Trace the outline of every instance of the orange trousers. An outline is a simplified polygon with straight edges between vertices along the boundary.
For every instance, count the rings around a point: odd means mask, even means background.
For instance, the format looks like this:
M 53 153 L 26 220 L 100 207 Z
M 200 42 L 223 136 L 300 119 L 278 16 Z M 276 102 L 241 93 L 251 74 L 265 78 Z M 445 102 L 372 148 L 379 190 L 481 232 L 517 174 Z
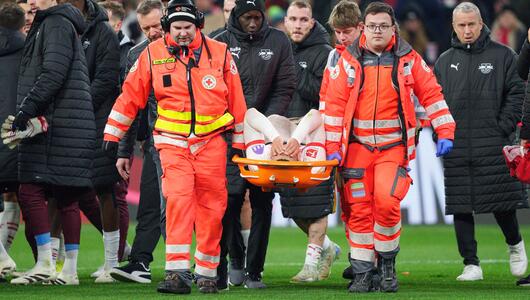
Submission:
M 399 145 L 382 151 L 377 149 L 370 150 L 362 144 L 352 143 L 349 147 L 342 171 L 344 182 L 343 195 L 341 199 L 343 212 L 342 217 L 346 225 L 346 235 L 350 245 L 350 254 L 352 259 L 367 262 L 375 262 L 376 253 L 396 253 L 399 249 L 399 239 L 401 228 L 400 201 L 405 197 L 412 181 L 406 171 L 405 147 Z
M 166 270 L 190 270 L 190 248 L 192 241 L 192 236 L 194 229 L 196 234 L 195 267 L 195 273 L 203 277 L 215 278 L 217 274 L 216 270 L 220 259 L 220 241 L 222 233 L 222 220 L 227 204 L 226 156 L 227 146 L 222 136 L 218 135 L 214 137 L 194 155 L 188 149 L 163 144 L 158 146 L 163 171 L 162 182 L 162 191 L 166 199 Z

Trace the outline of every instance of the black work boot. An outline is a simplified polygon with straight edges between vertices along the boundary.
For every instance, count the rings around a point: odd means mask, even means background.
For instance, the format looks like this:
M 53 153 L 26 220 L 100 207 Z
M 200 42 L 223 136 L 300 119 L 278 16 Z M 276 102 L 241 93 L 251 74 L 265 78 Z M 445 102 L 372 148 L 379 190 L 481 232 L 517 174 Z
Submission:
M 201 277 L 197 279 L 197 285 L 199 289 L 199 292 L 204 293 L 218 293 L 218 289 L 217 282 L 215 279 L 211 279 L 203 277 Z
M 216 278 L 217 289 L 220 291 L 228 290 L 229 289 L 228 282 L 228 270 L 227 266 L 228 264 L 226 260 L 226 259 L 221 258 L 220 263 L 217 269 L 217 280 Z
M 373 289 L 373 275 L 372 271 L 366 271 L 368 272 L 354 274 L 354 278 L 352 282 L 351 282 L 349 286 L 348 291 L 352 293 L 367 293 L 372 291 Z
M 164 280 L 158 284 L 157 291 L 160 293 L 186 294 L 191 294 L 191 286 L 186 283 L 179 275 L 177 272 L 167 272 Z
M 391 257 L 385 258 L 380 255 L 378 262 L 378 270 L 380 278 L 380 290 L 383 292 L 398 292 L 398 281 L 396 276 L 395 261 L 395 257 Z

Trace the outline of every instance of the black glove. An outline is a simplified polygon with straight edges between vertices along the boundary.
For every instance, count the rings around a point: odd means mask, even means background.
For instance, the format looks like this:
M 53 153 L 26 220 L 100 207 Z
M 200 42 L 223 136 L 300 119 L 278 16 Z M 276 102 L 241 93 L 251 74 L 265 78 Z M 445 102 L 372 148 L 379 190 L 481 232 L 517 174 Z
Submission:
M 107 157 L 113 160 L 116 160 L 117 158 L 117 154 L 119 146 L 119 144 L 118 142 L 110 141 L 103 141 L 102 145 L 102 149 Z
M 22 131 L 26 130 L 28 121 L 31 119 L 31 116 L 22 111 L 19 111 L 16 115 L 12 125 L 12 131 L 18 130 Z

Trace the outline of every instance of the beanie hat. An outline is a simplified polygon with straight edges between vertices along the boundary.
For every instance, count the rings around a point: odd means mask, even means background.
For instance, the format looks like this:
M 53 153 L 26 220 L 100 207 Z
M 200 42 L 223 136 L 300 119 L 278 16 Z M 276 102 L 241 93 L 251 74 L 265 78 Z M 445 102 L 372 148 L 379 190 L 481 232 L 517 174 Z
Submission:
M 169 2 L 167 10 L 167 17 L 170 24 L 176 21 L 187 21 L 196 24 L 197 22 L 197 10 L 192 0 L 173 0 Z
M 236 18 L 238 18 L 242 15 L 250 11 L 255 10 L 260 11 L 264 16 L 265 14 L 265 6 L 262 0 L 237 0 L 236 2 L 236 6 L 234 7 L 233 12 L 234 13 Z

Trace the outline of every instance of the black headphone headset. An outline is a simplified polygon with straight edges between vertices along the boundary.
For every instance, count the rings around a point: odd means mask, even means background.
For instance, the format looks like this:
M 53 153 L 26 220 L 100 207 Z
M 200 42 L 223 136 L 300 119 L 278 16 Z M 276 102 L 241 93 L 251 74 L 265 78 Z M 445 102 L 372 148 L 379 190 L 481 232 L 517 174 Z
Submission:
M 169 33 L 171 23 L 169 22 L 169 18 L 170 12 L 174 12 L 177 7 L 185 7 L 190 10 L 195 17 L 195 21 L 194 24 L 201 30 L 204 26 L 204 13 L 198 10 L 195 5 L 193 0 L 173 0 L 169 2 L 164 15 L 161 19 L 161 26 L 165 33 Z

